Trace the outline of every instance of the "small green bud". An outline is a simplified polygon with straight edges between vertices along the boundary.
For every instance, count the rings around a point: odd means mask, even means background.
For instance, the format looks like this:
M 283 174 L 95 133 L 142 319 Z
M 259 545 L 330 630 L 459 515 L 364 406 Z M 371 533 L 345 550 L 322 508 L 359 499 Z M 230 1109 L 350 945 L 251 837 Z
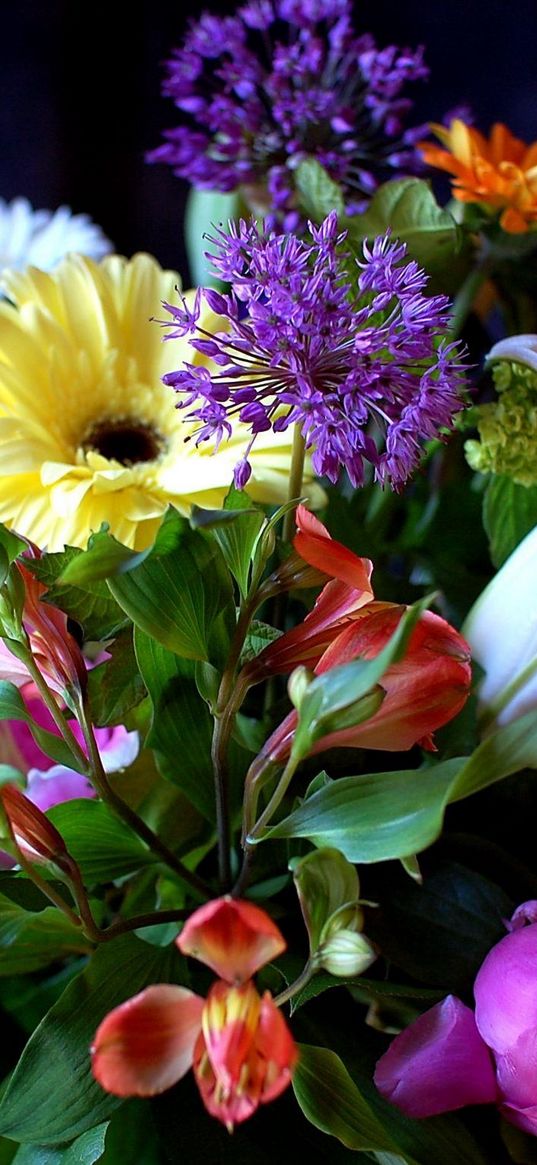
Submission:
M 303 699 L 314 677 L 313 673 L 303 665 L 299 665 L 291 674 L 288 683 L 288 691 L 289 697 L 295 708 L 299 711 Z
M 315 961 L 318 968 L 326 971 L 335 976 L 346 977 L 353 977 L 363 974 L 375 960 L 377 956 L 376 950 L 370 940 L 363 934 L 354 930 L 340 929 L 318 949 Z

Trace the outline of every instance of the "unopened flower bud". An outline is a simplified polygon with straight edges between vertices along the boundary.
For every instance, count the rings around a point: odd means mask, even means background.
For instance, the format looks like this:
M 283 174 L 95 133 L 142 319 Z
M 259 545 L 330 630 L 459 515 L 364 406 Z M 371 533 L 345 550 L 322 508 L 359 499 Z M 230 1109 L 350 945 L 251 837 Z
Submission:
M 0 790 L 0 798 L 14 842 L 23 855 L 31 861 L 50 863 L 70 877 L 76 867 L 74 862 L 68 852 L 61 834 L 41 810 L 29 800 L 15 784 L 5 784 Z
M 370 940 L 360 932 L 348 929 L 340 929 L 318 949 L 316 960 L 317 966 L 335 976 L 346 977 L 353 977 L 363 974 L 375 960 L 377 956 L 376 950 Z
M 291 701 L 298 711 L 302 701 L 314 677 L 312 672 L 304 666 L 299 666 L 292 672 L 288 682 L 288 693 Z

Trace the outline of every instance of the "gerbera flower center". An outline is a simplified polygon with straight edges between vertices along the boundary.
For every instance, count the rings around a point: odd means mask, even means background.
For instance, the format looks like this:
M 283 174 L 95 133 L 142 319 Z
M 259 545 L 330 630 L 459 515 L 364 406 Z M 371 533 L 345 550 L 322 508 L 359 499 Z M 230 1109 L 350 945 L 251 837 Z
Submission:
M 93 426 L 82 443 L 82 447 L 86 452 L 91 451 L 97 452 L 107 459 L 116 461 L 125 466 L 131 466 L 138 463 L 156 460 L 165 448 L 164 438 L 156 429 L 134 418 L 115 419 L 111 418 L 99 422 Z

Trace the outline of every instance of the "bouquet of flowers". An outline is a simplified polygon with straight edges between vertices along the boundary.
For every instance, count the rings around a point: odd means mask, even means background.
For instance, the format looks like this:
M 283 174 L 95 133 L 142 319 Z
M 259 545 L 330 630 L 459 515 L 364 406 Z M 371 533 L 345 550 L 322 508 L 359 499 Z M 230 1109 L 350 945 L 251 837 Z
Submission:
M 410 89 L 428 78 L 423 49 L 381 45 L 354 25 L 349 0 L 251 0 L 226 17 L 203 13 L 166 65 L 164 93 L 175 105 L 174 123 L 148 157 L 192 184 L 184 228 L 194 289 L 146 253 L 121 257 L 87 216 L 34 211 L 23 198 L 0 206 L 0 718 L 0 1002 L 7 1031 L 0 1102 L 0 1165 L 172 1165 L 180 1160 L 293 1162 L 298 1148 L 313 1162 L 373 1161 L 383 1165 L 529 1165 L 537 1160 L 537 885 L 533 831 L 537 781 L 537 144 L 525 145 L 499 121 L 488 133 L 460 109 L 435 125 L 413 125 Z

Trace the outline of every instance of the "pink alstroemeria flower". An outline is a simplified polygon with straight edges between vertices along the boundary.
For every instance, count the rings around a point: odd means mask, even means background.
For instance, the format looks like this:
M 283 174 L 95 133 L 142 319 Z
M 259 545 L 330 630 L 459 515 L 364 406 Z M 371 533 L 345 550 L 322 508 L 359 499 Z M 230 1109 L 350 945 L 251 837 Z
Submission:
M 451 995 L 422 1015 L 397 1037 L 376 1065 L 375 1083 L 382 1095 L 411 1117 L 421 1118 L 476 1104 L 496 1104 L 507 1121 L 537 1137 L 537 901 L 519 906 L 510 923 L 510 932 L 495 945 L 486 957 L 477 975 L 474 986 L 475 1012 Z
M 334 576 L 321 592 L 312 611 L 301 624 L 274 641 L 243 669 L 242 676 L 252 684 L 267 675 L 288 672 L 301 664 L 308 664 L 317 675 L 358 658 L 374 659 L 389 641 L 405 611 L 406 606 L 374 600 L 370 580 L 372 565 L 369 560 L 360 558 L 331 538 L 324 526 L 303 507 L 298 506 L 294 547 L 304 560 Z M 446 620 L 426 610 L 420 617 L 411 635 L 404 659 L 388 668 L 380 683 L 386 695 L 377 712 L 361 724 L 331 734 L 318 741 L 312 751 L 316 752 L 335 747 L 358 747 L 399 751 L 409 749 L 417 743 L 428 749 L 434 749 L 432 733 L 455 716 L 463 706 L 468 696 L 471 682 L 470 649 L 463 638 Z M 288 757 L 298 716 L 293 710 L 266 742 L 261 754 L 264 759 L 279 762 Z
M 251 1116 L 259 1105 L 277 1098 L 289 1084 L 298 1053 L 287 1024 L 268 991 L 260 996 L 250 976 L 286 948 L 282 934 L 266 913 L 254 904 L 225 897 L 208 903 L 190 917 L 176 941 L 180 950 L 208 965 L 219 975 L 205 1000 L 186 988 L 169 984 L 152 985 L 108 1014 L 97 1030 L 92 1049 L 92 1073 L 104 1089 L 118 1096 L 151 1096 L 162 1092 L 179 1081 L 192 1066 L 205 1108 L 230 1129 Z

